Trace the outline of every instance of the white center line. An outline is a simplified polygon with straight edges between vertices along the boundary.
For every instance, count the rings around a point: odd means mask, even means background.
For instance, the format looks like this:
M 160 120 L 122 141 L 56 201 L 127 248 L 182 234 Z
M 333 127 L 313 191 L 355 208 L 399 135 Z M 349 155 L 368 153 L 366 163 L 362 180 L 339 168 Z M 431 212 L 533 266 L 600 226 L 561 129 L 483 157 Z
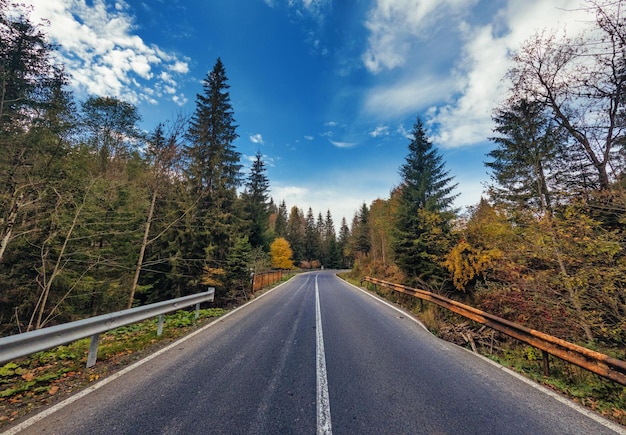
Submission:
M 315 280 L 316 316 L 316 366 L 317 388 L 317 434 L 332 434 L 329 396 L 324 347 L 318 283 L 317 281 L 318 275 L 316 275 Z

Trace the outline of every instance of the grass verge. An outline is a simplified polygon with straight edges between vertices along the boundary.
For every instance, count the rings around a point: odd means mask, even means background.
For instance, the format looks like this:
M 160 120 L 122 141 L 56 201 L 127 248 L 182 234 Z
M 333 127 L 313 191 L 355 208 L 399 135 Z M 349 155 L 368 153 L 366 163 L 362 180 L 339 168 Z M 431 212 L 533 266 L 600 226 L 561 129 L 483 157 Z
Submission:
M 165 316 L 165 325 L 161 337 L 156 336 L 158 319 L 156 318 L 111 330 L 101 335 L 98 351 L 98 361 L 94 367 L 86 369 L 86 363 L 90 339 L 88 338 L 12 361 L 0 367 L 0 428 L 10 425 L 34 411 L 58 402 L 102 378 L 108 376 L 210 322 L 228 311 L 219 308 L 200 309 L 198 321 L 195 317 L 195 311 L 181 311 Z

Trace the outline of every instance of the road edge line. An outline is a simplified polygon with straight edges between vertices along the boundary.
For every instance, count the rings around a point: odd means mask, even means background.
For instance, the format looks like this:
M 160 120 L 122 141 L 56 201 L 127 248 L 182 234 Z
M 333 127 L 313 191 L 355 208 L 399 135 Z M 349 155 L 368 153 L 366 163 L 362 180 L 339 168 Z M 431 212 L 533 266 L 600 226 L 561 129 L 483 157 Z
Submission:
M 480 358 L 503 371 L 562 403 L 611 430 L 621 435 L 626 435 L 626 429 L 620 425 L 587 408 L 556 392 L 492 360 L 485 356 L 435 336 L 422 322 L 411 314 L 408 318 L 412 320 L 418 324 L 434 337 L 451 344 L 475 356 Z M 336 277 L 343 282 L 391 308 L 400 313 L 407 315 L 405 311 L 376 295 L 343 279 Z
M 211 322 L 157 351 L 115 373 L 84 389 L 54 405 L 45 409 L 17 425 L 10 428 L 5 431 L 0 433 L 0 435 L 12 435 L 16 434 L 32 425 L 93 392 L 133 370 L 148 362 L 216 324 L 240 310 L 257 301 L 286 284 L 289 280 L 284 282 L 229 312 L 217 318 Z

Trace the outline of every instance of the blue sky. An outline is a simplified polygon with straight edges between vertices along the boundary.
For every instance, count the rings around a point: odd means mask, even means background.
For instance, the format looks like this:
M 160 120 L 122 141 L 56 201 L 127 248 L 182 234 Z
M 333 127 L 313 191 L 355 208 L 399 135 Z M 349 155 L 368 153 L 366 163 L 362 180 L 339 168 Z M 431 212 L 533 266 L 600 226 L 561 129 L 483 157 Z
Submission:
M 239 137 L 236 144 L 247 165 L 259 149 L 264 156 L 274 199 L 322 214 L 330 209 L 337 227 L 344 216 L 349 223 L 363 201 L 369 205 L 375 198 L 388 198 L 390 190 L 401 182 L 397 171 L 407 153 L 408 135 L 418 115 L 422 118 L 457 184 L 457 207 L 477 204 L 489 178 L 483 163 L 491 146 L 492 110 L 506 95 L 507 85 L 503 78 L 510 63 L 510 54 L 539 29 L 558 28 L 573 36 L 593 19 L 583 12 L 579 0 L 115 0 L 26 0 L 35 7 L 31 18 L 50 20 L 46 31 L 52 42 L 60 44 L 59 56 L 72 77 L 72 88 L 80 100 L 90 95 L 115 96 L 136 104 L 143 118 L 142 127 L 151 131 L 158 122 L 174 119 L 178 113 L 192 114 L 202 81 L 219 56 L 225 64 Z

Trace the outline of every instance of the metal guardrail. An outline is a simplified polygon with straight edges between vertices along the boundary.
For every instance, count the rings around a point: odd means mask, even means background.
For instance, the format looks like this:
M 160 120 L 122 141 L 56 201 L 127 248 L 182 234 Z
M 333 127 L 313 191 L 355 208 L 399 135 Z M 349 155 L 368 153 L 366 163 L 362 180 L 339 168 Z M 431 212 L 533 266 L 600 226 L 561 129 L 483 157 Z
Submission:
M 622 385 L 626 385 L 626 362 L 566 341 L 550 335 L 523 326 L 467 305 L 462 304 L 431 292 L 388 282 L 370 277 L 365 277 L 364 281 L 387 287 L 399 292 L 411 295 L 420 299 L 434 303 L 447 309 L 526 343 L 543 351 L 544 355 L 544 368 L 548 367 L 548 354 L 555 356 Z
M 196 317 L 198 317 L 199 303 L 207 301 L 214 301 L 215 288 L 211 288 L 206 292 L 187 296 L 98 316 L 64 324 L 0 338 L 0 364 L 25 356 L 84 338 L 91 337 L 89 353 L 87 360 L 87 367 L 93 366 L 96 361 L 99 338 L 100 334 L 109 330 L 148 319 L 160 315 L 158 330 L 158 336 L 162 330 L 164 314 L 183 308 L 196 305 Z

